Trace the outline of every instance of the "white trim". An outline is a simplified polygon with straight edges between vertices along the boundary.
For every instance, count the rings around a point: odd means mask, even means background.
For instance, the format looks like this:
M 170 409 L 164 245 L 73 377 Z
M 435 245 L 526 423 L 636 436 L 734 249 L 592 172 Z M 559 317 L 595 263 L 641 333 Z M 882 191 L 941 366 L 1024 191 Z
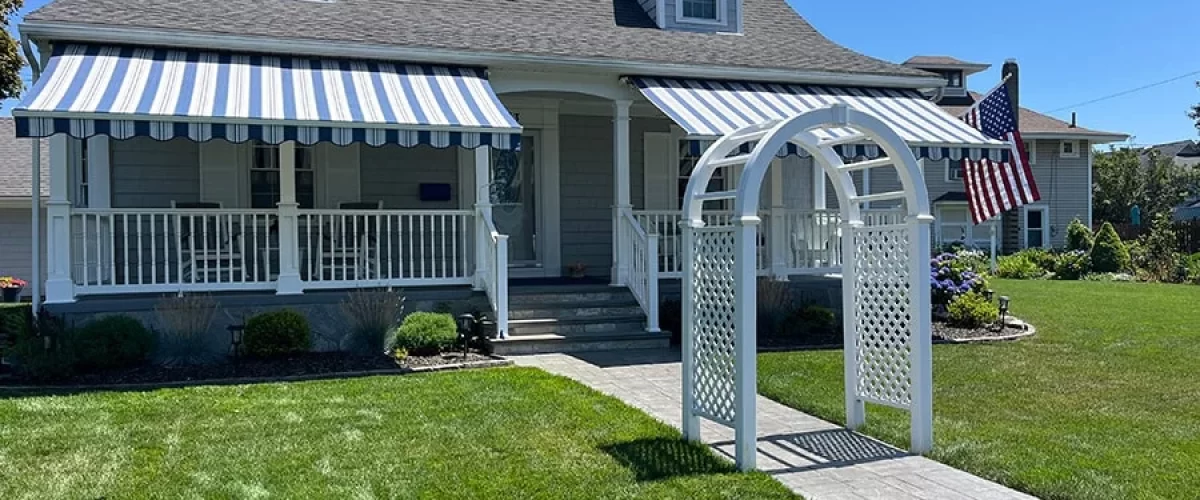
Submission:
M 666 6 L 667 0 L 656 0 L 656 25 L 661 29 L 666 29 Z
M 1032 132 L 1028 133 L 1022 133 L 1023 138 L 1028 139 L 1055 140 L 1085 140 L 1092 141 L 1099 144 L 1114 142 L 1121 142 L 1127 140 L 1130 136 L 1119 134 L 1080 134 L 1060 133 L 1038 132 Z
M 33 38 L 69 40 L 80 42 L 114 43 L 192 48 L 201 47 L 216 50 L 271 52 L 345 58 L 360 58 L 477 66 L 520 65 L 573 67 L 627 74 L 645 73 L 664 76 L 745 80 L 747 68 L 589 58 L 424 48 L 350 42 L 256 37 L 90 24 L 27 21 L 19 26 L 21 32 Z M 753 68 L 754 79 L 762 81 L 793 82 L 800 81 L 812 84 L 856 85 L 904 88 L 929 88 L 941 86 L 942 78 L 852 74 L 821 71 L 806 71 L 771 68 Z
M 677 23 L 688 24 L 719 25 L 727 25 L 727 11 L 728 7 L 727 0 L 713 0 L 716 17 L 715 19 L 692 17 L 684 15 L 684 0 L 675 0 L 676 4 L 676 13 L 675 20 Z
M 1027 141 L 1030 145 L 1026 148 L 1030 166 L 1037 165 L 1037 145 L 1038 147 L 1037 139 L 1032 139 Z
M 1028 211 L 1043 211 L 1042 222 L 1043 244 L 1039 247 L 1048 249 L 1051 245 L 1050 228 L 1050 208 L 1048 204 L 1041 203 L 1025 205 L 1022 208 L 1020 229 L 1021 233 L 1021 248 L 1030 248 L 1028 240 Z
M 1059 158 L 1080 158 L 1080 153 L 1079 149 L 1080 147 L 1079 141 L 1075 140 L 1064 140 L 1059 143 Z M 1072 144 L 1072 152 L 1066 152 L 1067 144 Z

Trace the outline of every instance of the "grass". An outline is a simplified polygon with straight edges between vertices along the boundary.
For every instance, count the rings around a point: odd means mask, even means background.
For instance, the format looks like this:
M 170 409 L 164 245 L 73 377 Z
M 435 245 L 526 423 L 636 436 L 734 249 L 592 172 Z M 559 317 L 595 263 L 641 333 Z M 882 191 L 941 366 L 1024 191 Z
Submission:
M 1117 283 L 1000 280 L 992 288 L 1012 298 L 1014 313 L 1038 327 L 1037 336 L 1020 342 L 983 345 L 947 345 L 934 347 L 935 407 L 935 459 L 1041 497 L 1055 499 L 1190 498 L 1200 492 L 1200 289 L 1194 286 Z M 762 354 L 759 358 L 759 391 L 773 399 L 830 420 L 844 422 L 841 351 Z M 901 446 L 908 446 L 908 414 L 870 406 L 865 432 Z
M 0 498 L 463 498 L 791 498 L 791 493 L 764 473 L 742 474 L 704 447 L 686 443 L 675 430 L 630 407 L 569 380 L 532 369 L 510 368 L 464 372 L 330 381 L 2 398 L 0 407 Z

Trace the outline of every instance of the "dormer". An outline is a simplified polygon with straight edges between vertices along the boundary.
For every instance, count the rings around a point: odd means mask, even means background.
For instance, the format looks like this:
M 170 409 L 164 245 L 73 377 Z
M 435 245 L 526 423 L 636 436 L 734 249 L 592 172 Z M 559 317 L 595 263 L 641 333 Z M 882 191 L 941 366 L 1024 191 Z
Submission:
M 642 7 L 659 28 L 666 30 L 718 33 L 742 33 L 742 0 L 638 0 Z
M 968 76 L 984 71 L 991 67 L 987 64 L 973 63 L 962 61 L 952 57 L 944 56 L 913 56 L 902 65 L 927 71 L 941 75 L 947 83 L 943 90 L 943 97 L 964 97 L 968 96 L 966 80 Z

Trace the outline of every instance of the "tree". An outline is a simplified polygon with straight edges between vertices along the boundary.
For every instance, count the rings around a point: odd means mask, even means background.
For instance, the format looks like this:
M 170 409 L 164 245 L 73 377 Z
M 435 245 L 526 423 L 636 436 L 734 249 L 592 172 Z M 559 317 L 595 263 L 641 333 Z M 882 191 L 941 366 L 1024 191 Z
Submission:
M 19 44 L 9 31 L 10 25 L 9 20 L 21 7 L 24 0 L 0 0 L 0 24 L 3 28 L 0 32 L 0 100 L 19 96 L 23 88 L 20 72 L 24 64 L 24 59 L 20 56 Z
M 1123 272 L 1131 269 L 1131 263 L 1129 251 L 1116 232 L 1113 226 L 1106 221 L 1096 235 L 1090 254 L 1092 270 L 1096 272 L 1109 273 Z
M 1190 112 L 1188 114 L 1189 117 L 1196 121 L 1196 128 L 1200 131 L 1200 104 L 1196 104 L 1198 105 L 1192 107 Z M 1197 87 L 1200 88 L 1200 81 L 1197 82 Z
M 1147 223 L 1157 214 L 1167 213 L 1190 196 L 1200 194 L 1200 170 L 1190 171 L 1174 163 L 1173 159 L 1163 157 L 1154 150 L 1144 156 L 1139 150 L 1127 149 L 1111 149 L 1108 153 L 1096 155 L 1094 166 L 1094 215 L 1097 221 L 1120 223 L 1130 222 L 1130 210 L 1135 204 L 1141 208 L 1143 221 Z

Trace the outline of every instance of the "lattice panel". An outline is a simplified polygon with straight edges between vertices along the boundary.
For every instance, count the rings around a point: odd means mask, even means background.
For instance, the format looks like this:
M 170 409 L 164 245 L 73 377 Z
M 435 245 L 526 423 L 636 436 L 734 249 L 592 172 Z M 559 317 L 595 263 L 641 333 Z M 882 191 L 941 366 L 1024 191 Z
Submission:
M 910 309 L 909 228 L 902 226 L 880 226 L 854 230 L 855 275 L 853 279 L 858 373 L 857 395 L 867 400 L 908 409 L 911 403 L 910 348 L 911 324 Z
M 694 262 L 692 267 L 694 288 L 693 313 L 693 388 L 694 412 L 732 427 L 735 414 L 735 302 L 735 227 L 707 227 L 694 229 Z

